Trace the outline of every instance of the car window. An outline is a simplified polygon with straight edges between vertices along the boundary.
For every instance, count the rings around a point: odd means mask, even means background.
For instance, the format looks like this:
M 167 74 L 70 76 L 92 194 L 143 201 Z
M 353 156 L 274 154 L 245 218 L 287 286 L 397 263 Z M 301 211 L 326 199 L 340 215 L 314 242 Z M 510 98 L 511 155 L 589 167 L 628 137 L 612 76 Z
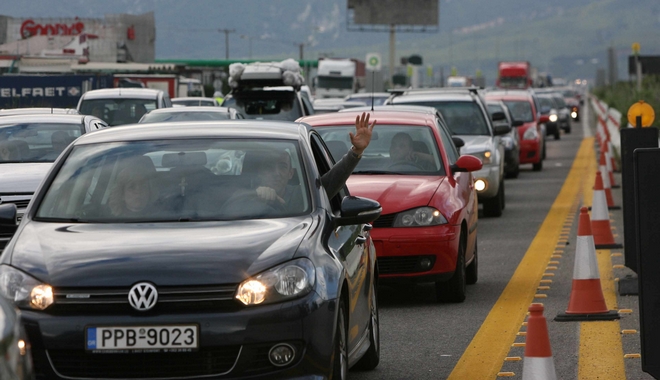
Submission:
M 229 112 L 181 112 L 175 111 L 177 112 L 168 112 L 148 113 L 138 122 L 145 123 L 169 122 L 188 121 L 203 121 L 226 120 L 230 119 L 230 116 Z
M 300 93 L 305 95 L 301 95 L 301 99 L 302 101 L 306 111 L 306 115 L 312 115 L 316 113 L 312 104 L 309 100 L 308 95 L 305 93 Z
M 411 126 L 378 124 L 370 143 L 363 153 L 362 157 L 353 173 L 419 175 L 444 175 L 444 168 L 433 131 L 430 127 L 422 126 Z M 345 126 L 326 126 L 317 128 L 333 158 L 338 161 L 348 150 L 351 145 L 348 133 L 354 131 L 354 126 Z
M 275 218 L 309 213 L 310 207 L 309 194 L 297 141 L 250 139 L 204 139 L 124 142 L 83 145 L 75 147 L 48 187 L 42 202 L 38 207 L 36 217 L 43 221 L 74 220 L 80 222 L 113 223 L 142 222 L 165 222 Z M 257 194 L 257 187 L 277 188 L 281 190 L 277 204 L 261 201 Z
M 450 165 L 455 163 L 458 159 L 459 155 L 458 151 L 451 137 L 449 132 L 445 126 L 438 120 L 436 120 L 440 134 L 440 137 L 446 153 Z
M 292 92 L 282 91 L 244 91 L 235 93 L 232 97 L 227 98 L 223 104 L 224 106 L 236 108 L 248 119 L 256 119 L 277 120 L 294 121 L 303 116 L 303 112 L 300 104 L 296 99 L 296 94 Z
M 555 104 L 554 103 L 550 97 L 538 97 L 539 103 L 541 110 L 542 110 L 547 107 L 547 109 L 550 109 L 555 108 Z
M 491 135 L 486 119 L 481 109 L 477 103 L 466 101 L 422 101 L 418 102 L 401 102 L 401 103 L 435 107 L 442 115 L 448 127 L 453 135 Z
M 164 94 L 163 97 L 164 108 L 167 108 L 172 107 L 172 103 L 170 97 L 166 94 Z
M 69 144 L 84 133 L 84 124 L 34 123 L 20 123 L 18 124 L 12 124 L 0 125 L 0 163 L 21 162 L 53 162 Z
M 98 99 L 84 100 L 81 105 L 80 110 L 81 114 L 93 115 L 102 119 L 112 126 L 135 123 L 139 121 L 144 114 L 157 108 L 157 101 L 154 99 L 106 98 L 107 99 Z
M 506 105 L 509 110 L 511 114 L 513 119 L 517 121 L 522 121 L 526 123 L 534 121 L 534 119 L 531 104 L 527 101 L 521 101 L 503 100 L 504 104 Z

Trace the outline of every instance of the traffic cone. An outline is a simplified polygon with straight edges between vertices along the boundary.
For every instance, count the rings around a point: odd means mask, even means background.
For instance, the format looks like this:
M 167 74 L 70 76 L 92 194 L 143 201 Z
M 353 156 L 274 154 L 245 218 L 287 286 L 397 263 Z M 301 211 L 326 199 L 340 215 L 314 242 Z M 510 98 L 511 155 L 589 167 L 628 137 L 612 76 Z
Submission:
M 602 178 L 602 184 L 606 197 L 606 202 L 608 210 L 617 210 L 622 208 L 614 204 L 609 177 L 607 169 L 606 160 L 604 152 L 601 152 L 599 162 L 599 173 Z M 598 181 L 596 179 L 596 184 Z
M 620 188 L 620 186 L 616 184 L 615 178 L 613 174 L 612 158 L 611 149 L 612 146 L 610 140 L 608 139 L 605 144 L 605 150 L 604 148 L 605 158 L 605 162 L 611 188 Z
M 532 303 L 528 309 L 530 313 L 527 322 L 527 329 L 523 367 L 523 380 L 557 380 L 556 373 L 550 345 L 546 319 L 543 315 L 544 308 L 543 304 L 537 303 Z
M 565 313 L 560 313 L 554 321 L 577 321 L 600 320 L 610 320 L 619 319 L 618 311 L 611 311 L 607 308 L 602 291 L 594 241 L 595 235 L 592 235 L 592 225 L 594 221 L 590 221 L 589 215 L 586 207 L 582 207 L 580 211 L 572 287 L 568 308 Z M 609 219 L 606 226 L 609 230 Z
M 605 191 L 603 188 L 603 180 L 600 172 L 597 172 L 596 177 L 596 181 L 594 189 L 592 204 L 592 213 L 591 228 L 593 231 L 593 240 L 595 241 L 596 249 L 603 249 L 622 248 L 622 245 L 615 243 L 611 229 Z

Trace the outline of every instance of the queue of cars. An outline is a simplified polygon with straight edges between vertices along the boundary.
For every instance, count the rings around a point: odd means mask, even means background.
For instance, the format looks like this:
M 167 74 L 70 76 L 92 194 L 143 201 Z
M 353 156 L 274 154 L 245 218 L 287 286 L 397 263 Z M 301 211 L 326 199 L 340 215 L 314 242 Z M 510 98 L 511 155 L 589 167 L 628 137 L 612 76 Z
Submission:
M 0 298 L 20 309 L 26 348 L 14 367 L 47 379 L 96 378 L 283 378 L 306 377 L 346 379 L 350 368 L 374 369 L 380 361 L 380 341 L 377 286 L 433 282 L 439 302 L 464 302 L 468 285 L 478 282 L 478 203 L 484 203 L 483 216 L 500 216 L 504 207 L 504 177 L 516 177 L 521 164 L 532 163 L 534 170 L 542 169 L 546 116 L 539 109 L 537 95 L 531 91 L 485 92 L 473 88 L 433 89 L 390 93 L 382 106 L 344 109 L 339 112 L 315 115 L 311 102 L 295 85 L 287 86 L 270 64 L 244 69 L 223 106 L 172 107 L 171 100 L 157 91 L 138 89 L 85 93 L 76 113 L 0 117 L 0 143 L 9 142 L 22 152 L 0 167 L 13 173 L 27 170 L 3 165 L 29 165 L 49 157 L 21 205 L 0 202 L 0 230 L 8 243 L 0 257 Z M 365 113 L 378 122 L 370 143 L 344 187 L 323 182 L 350 154 L 356 119 Z M 81 125 L 58 146 L 54 134 L 65 127 L 65 119 Z M 45 131 L 17 130 L 18 120 L 39 120 Z M 262 197 L 264 188 L 282 188 L 283 196 Z M 103 117 L 87 116 L 94 111 Z

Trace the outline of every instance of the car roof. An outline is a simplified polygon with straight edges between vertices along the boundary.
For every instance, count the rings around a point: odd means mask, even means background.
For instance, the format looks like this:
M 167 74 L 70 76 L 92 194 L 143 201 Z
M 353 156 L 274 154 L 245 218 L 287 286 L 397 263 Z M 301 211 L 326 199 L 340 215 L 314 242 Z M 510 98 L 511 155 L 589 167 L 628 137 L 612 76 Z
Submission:
M 228 137 L 233 138 L 258 138 L 271 139 L 298 140 L 303 130 L 308 127 L 300 123 L 267 121 L 243 120 L 221 120 L 219 121 L 201 121 L 157 123 L 124 125 L 120 127 L 109 128 L 85 135 L 75 141 L 75 145 L 86 144 L 149 140 L 183 139 L 214 138 Z
M 204 100 L 209 101 L 214 101 L 215 99 L 211 97 L 174 97 L 176 98 L 171 98 L 172 103 L 173 102 L 180 101 L 186 101 L 191 100 L 200 101 Z
M 42 107 L 26 108 L 0 109 L 0 116 L 22 115 L 39 114 L 71 114 L 75 115 L 80 114 L 78 110 L 74 108 L 62 108 Z
M 436 108 L 429 106 L 423 106 L 403 104 L 390 104 L 388 105 L 374 106 L 372 111 L 388 111 L 407 112 L 422 113 L 435 114 L 440 112 Z M 364 106 L 338 111 L 341 112 L 359 111 L 364 112 L 371 111 L 373 107 L 369 106 Z
M 393 97 L 390 101 L 394 104 L 408 103 L 424 101 L 461 101 L 470 102 L 474 101 L 473 95 L 468 92 L 454 92 L 450 91 L 436 92 L 430 91 L 428 92 L 416 92 Z
M 371 98 L 372 96 L 377 97 L 388 97 L 392 95 L 391 93 L 385 92 L 375 92 L 373 93 L 369 92 L 365 92 L 363 93 L 356 93 L 349 95 L 346 96 L 346 98 Z
M 101 89 L 88 91 L 82 95 L 85 100 L 111 98 L 138 98 L 153 99 L 157 98 L 159 94 L 164 92 L 162 90 L 143 88 L 114 88 L 110 89 Z
M 87 115 L 73 114 L 36 114 L 32 115 L 28 115 L 4 116 L 0 118 L 0 124 L 32 123 L 48 123 L 81 124 Z
M 532 101 L 532 94 L 527 92 L 505 93 L 494 92 L 492 93 L 486 93 L 486 101 L 494 99 L 499 100 Z
M 370 116 L 370 120 L 376 120 L 382 124 L 418 125 L 433 125 L 435 122 L 435 116 L 429 113 L 418 113 L 402 111 L 366 111 Z M 307 123 L 314 126 L 335 125 L 353 125 L 357 116 L 361 115 L 364 111 L 356 111 L 352 109 L 348 111 L 334 113 L 308 116 L 298 119 L 299 122 Z
M 172 107 L 155 109 L 149 112 L 149 114 L 173 113 L 196 112 L 203 112 L 210 113 L 208 112 L 219 113 L 229 113 L 231 109 L 227 107 L 211 106 L 190 106 L 188 107 Z

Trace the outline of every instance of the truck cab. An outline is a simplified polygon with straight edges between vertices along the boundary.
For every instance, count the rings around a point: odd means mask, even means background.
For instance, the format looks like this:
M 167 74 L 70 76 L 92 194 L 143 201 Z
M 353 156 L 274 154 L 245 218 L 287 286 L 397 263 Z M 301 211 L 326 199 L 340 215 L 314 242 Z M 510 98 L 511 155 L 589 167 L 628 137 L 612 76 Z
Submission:
M 329 59 L 320 59 L 318 63 L 317 77 L 315 78 L 316 98 L 343 98 L 357 92 L 356 65 L 356 61 L 349 59 Z

